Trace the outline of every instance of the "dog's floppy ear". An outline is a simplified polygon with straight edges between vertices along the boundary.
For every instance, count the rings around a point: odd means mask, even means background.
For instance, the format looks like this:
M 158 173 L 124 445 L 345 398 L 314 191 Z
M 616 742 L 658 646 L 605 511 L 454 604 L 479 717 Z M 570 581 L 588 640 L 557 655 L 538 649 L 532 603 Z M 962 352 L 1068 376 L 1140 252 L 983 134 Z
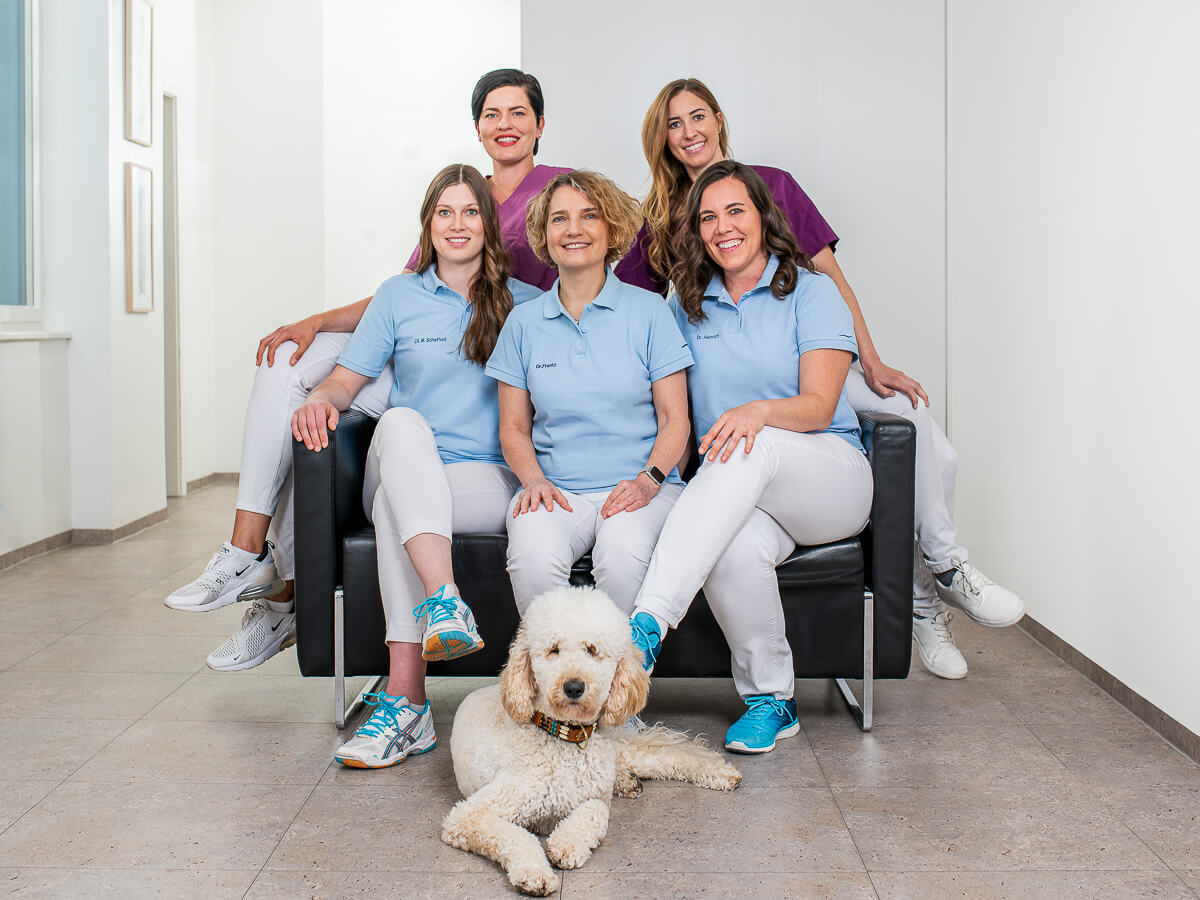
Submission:
M 601 713 L 601 721 L 608 725 L 621 725 L 631 716 L 641 712 L 647 701 L 650 679 L 642 664 L 641 651 L 631 646 L 618 663 L 608 697 Z
M 520 627 L 516 638 L 510 648 L 509 659 L 500 676 L 501 702 L 508 715 L 517 722 L 527 722 L 533 717 L 536 692 L 536 683 L 534 679 L 529 648 L 525 640 L 524 629 Z

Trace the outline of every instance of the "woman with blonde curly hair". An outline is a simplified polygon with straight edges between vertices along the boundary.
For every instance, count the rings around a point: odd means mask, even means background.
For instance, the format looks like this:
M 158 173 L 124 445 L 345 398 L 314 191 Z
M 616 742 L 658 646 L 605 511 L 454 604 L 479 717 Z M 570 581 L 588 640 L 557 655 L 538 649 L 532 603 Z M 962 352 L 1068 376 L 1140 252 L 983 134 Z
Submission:
M 941 678 L 964 678 L 968 668 L 950 633 L 948 603 L 961 609 L 976 622 L 993 627 L 1012 625 L 1025 611 L 1019 596 L 992 582 L 968 560 L 968 550 L 960 544 L 952 514 L 957 455 L 928 410 L 929 399 L 918 381 L 881 361 L 857 299 L 834 256 L 838 237 L 790 173 L 770 166 L 748 166 L 762 180 L 804 254 L 810 258 L 815 269 L 831 278 L 852 316 L 859 360 L 846 377 L 846 397 L 855 411 L 884 412 L 907 417 L 917 428 L 915 531 L 917 548 L 913 584 L 913 622 L 918 654 L 926 668 Z M 680 78 L 665 85 L 652 102 L 642 125 L 643 150 L 652 174 L 652 186 L 643 205 L 646 223 L 632 250 L 615 270 L 623 280 L 665 294 L 681 257 L 686 228 L 684 217 L 690 191 L 700 175 L 716 163 L 730 158 L 728 121 L 712 91 L 696 78 Z
M 436 738 L 424 686 L 425 660 L 461 657 L 483 647 L 472 613 L 455 586 L 451 560 L 451 536 L 457 533 L 492 533 L 501 527 L 518 480 L 504 464 L 499 442 L 496 385 L 482 369 L 513 306 L 540 293 L 535 288 L 509 278 L 509 258 L 502 241 L 498 215 L 486 179 L 471 166 L 455 165 L 443 169 L 430 184 L 421 211 L 421 239 L 415 271 L 388 278 L 375 294 L 329 376 L 292 415 L 292 434 L 314 451 L 328 447 L 328 435 L 360 390 L 387 369 L 391 370 L 389 407 L 379 420 L 367 456 L 363 503 L 376 531 L 380 585 L 390 659 L 388 688 L 373 698 L 375 713 L 334 756 L 343 765 L 362 768 L 386 767 L 433 748 Z
M 627 251 L 642 220 L 636 202 L 605 177 L 592 172 L 579 171 L 554 177 L 528 208 L 529 247 L 558 270 L 558 280 L 544 295 L 514 311 L 504 326 L 485 372 L 499 381 L 500 439 L 506 460 L 522 486 L 510 507 L 508 569 L 520 611 L 542 592 L 568 583 L 572 563 L 591 549 L 597 585 L 622 609 L 630 612 L 664 520 L 683 487 L 676 468 L 689 436 L 685 372 L 693 360 L 674 318 L 658 295 L 620 282 L 608 267 Z

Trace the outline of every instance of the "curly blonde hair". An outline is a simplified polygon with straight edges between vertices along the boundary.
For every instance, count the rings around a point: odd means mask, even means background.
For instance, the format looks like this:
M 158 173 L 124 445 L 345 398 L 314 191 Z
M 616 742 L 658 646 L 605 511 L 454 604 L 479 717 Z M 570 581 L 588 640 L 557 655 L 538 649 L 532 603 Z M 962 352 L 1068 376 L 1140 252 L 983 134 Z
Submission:
M 642 224 L 642 217 L 638 203 L 607 177 L 593 171 L 578 170 L 555 176 L 529 204 L 527 215 L 527 237 L 530 248 L 541 261 L 554 266 L 547 247 L 546 236 L 550 200 L 556 190 L 562 187 L 571 187 L 583 194 L 595 205 L 608 227 L 609 241 L 606 263 L 612 264 L 628 252 Z

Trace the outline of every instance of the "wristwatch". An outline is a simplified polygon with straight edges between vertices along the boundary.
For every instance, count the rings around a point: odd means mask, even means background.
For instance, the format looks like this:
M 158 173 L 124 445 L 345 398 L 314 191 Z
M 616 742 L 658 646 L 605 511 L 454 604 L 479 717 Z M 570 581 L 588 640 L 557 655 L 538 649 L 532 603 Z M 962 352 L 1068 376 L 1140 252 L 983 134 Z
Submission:
M 664 482 L 666 477 L 656 466 L 648 465 L 639 471 L 638 475 L 646 474 L 657 484 L 661 486 Z

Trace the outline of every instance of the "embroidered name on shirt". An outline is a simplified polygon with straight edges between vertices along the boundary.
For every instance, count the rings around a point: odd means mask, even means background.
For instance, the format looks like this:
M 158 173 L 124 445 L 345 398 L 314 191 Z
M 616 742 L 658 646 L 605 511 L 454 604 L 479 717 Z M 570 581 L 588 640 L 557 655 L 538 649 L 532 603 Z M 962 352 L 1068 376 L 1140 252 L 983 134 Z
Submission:
M 697 334 L 696 337 L 699 340 L 705 340 L 720 339 L 720 333 L 715 333 L 713 334 Z
M 436 343 L 443 342 L 447 342 L 448 338 L 444 336 L 440 337 L 423 337 L 414 339 L 414 344 Z
M 541 363 L 535 364 L 535 369 L 539 369 L 554 368 L 558 365 L 555 361 L 550 363 Z

